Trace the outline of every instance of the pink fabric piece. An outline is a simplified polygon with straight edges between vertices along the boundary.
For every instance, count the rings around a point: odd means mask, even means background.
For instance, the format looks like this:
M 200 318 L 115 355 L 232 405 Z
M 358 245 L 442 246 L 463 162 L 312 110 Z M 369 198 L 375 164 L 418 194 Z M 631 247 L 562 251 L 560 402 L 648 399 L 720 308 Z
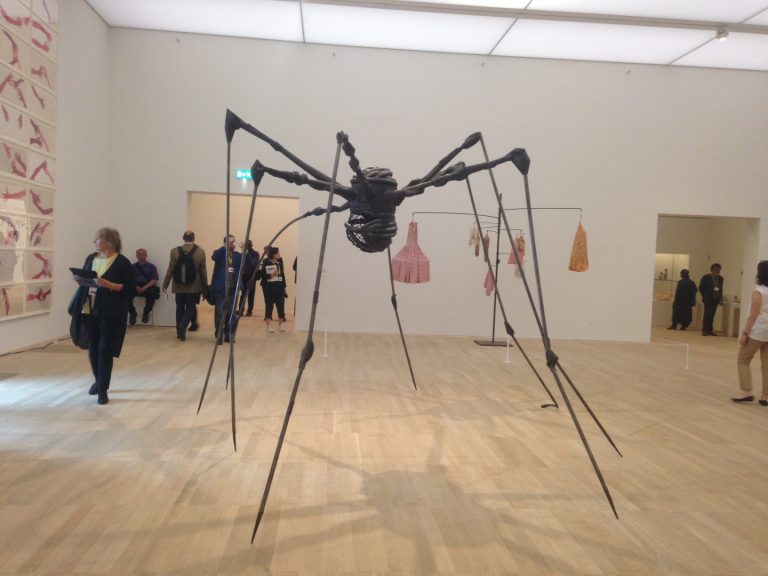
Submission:
M 486 296 L 490 296 L 494 290 L 494 286 L 493 277 L 490 270 L 488 270 L 486 276 L 484 284 Z
M 430 281 L 430 264 L 429 260 L 418 245 L 418 228 L 416 222 L 411 222 L 409 226 L 406 244 L 395 256 L 392 261 L 392 272 L 394 280 L 403 283 L 425 283 Z

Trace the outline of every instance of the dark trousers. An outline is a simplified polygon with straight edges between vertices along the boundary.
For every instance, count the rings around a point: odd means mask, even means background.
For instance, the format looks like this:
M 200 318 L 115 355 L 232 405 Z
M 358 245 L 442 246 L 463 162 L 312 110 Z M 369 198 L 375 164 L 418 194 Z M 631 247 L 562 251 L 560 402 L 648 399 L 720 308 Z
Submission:
M 284 306 L 285 300 L 284 293 L 281 292 L 275 293 L 266 290 L 264 291 L 265 309 L 265 319 L 272 319 L 273 306 L 277 308 L 278 318 L 281 320 L 285 320 L 285 315 Z
M 131 300 L 129 306 L 129 312 L 131 317 L 135 319 L 138 314 L 133 301 L 136 298 L 145 298 L 145 305 L 143 311 L 143 315 L 146 316 L 152 311 L 155 301 L 159 298 L 159 288 L 153 286 L 142 294 L 137 294 Z
M 251 288 L 246 294 L 246 290 L 241 290 L 240 300 L 239 304 L 238 309 L 243 305 L 243 299 L 247 298 L 247 313 L 253 313 L 256 285 L 255 287 L 255 283 Z
M 676 326 L 680 324 L 682 328 L 687 328 L 691 324 L 692 318 L 692 307 L 685 305 L 677 305 L 673 304 L 672 326 Z
M 719 300 L 713 300 L 709 301 L 703 301 L 704 307 L 703 322 L 702 331 L 705 333 L 709 333 L 713 332 L 713 323 L 716 311 L 719 304 Z
M 229 318 L 234 308 L 234 298 L 232 297 L 233 289 L 230 289 L 230 297 L 227 298 L 224 290 L 218 291 L 215 292 L 215 316 L 214 320 L 215 324 L 215 331 L 217 338 L 222 319 L 224 313 Z M 228 338 L 230 334 L 234 335 L 237 325 L 236 318 L 233 316 L 227 328 L 226 324 L 224 333 L 226 338 Z M 225 313 L 225 299 L 227 309 Z
M 188 294 L 175 293 L 176 311 L 176 325 L 178 333 L 186 332 L 189 326 L 197 324 L 197 311 L 196 306 L 199 301 L 200 293 L 186 293 Z
M 91 334 L 91 339 L 89 345 L 89 359 L 99 394 L 104 394 L 109 389 L 113 364 L 113 352 L 110 345 L 105 322 L 91 313 L 85 321 L 90 322 Z

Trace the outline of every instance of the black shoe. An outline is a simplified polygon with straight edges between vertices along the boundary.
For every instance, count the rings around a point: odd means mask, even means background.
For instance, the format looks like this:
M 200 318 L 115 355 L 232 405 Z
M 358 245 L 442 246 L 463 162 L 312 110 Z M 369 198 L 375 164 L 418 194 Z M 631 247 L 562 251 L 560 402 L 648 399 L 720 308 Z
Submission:
M 753 395 L 750 395 L 745 397 L 739 398 L 731 398 L 732 401 L 737 403 L 746 402 L 751 402 L 755 399 Z
M 99 393 L 98 398 L 98 404 L 103 405 L 108 403 L 109 401 L 108 395 L 106 393 Z
M 182 342 L 186 340 L 186 331 L 184 330 L 180 330 L 182 331 L 179 331 L 178 337 Z
M 681 326 L 680 330 L 683 331 L 687 330 L 687 327 L 685 326 Z
M 717 335 L 713 332 L 703 332 L 702 335 L 705 336 L 715 336 Z
M 98 394 L 98 387 L 97 383 L 93 383 L 89 389 L 88 394 L 90 395 L 94 395 Z
M 253 314 L 252 310 L 248 310 L 250 311 L 247 311 L 246 316 L 250 316 L 249 317 L 253 315 Z
M 188 327 L 188 331 L 193 332 L 194 332 L 198 331 L 199 327 L 199 324 L 191 324 L 189 328 Z
M 147 324 L 149 320 L 149 314 L 146 312 L 144 312 L 141 319 L 143 324 Z
M 757 402 L 762 406 L 768 406 L 768 400 L 764 400 L 762 399 Z
M 129 324 L 132 326 L 136 324 L 137 320 L 137 318 L 135 314 L 131 314 L 129 318 Z
M 666 329 L 671 330 L 676 330 L 676 325 L 675 326 L 674 324 L 670 326 Z

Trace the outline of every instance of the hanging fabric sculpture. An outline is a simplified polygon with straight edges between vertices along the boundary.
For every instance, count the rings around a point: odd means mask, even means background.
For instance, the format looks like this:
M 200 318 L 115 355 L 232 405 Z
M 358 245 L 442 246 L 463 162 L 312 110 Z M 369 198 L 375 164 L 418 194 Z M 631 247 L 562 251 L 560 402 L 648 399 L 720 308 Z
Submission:
M 494 291 L 494 287 L 493 276 L 490 270 L 488 270 L 485 279 L 484 284 L 485 292 L 486 296 L 490 296 Z
M 524 237 L 522 233 L 518 233 L 514 241 L 517 251 L 518 256 L 516 259 L 514 250 L 510 252 L 508 260 L 509 264 L 521 265 L 525 263 L 525 247 L 526 243 Z
M 392 261 L 392 272 L 394 280 L 403 283 L 425 283 L 430 281 L 430 264 L 429 260 L 418 245 L 418 230 L 416 222 L 411 222 L 409 226 L 406 244 L 395 256 Z
M 589 269 L 587 242 L 587 236 L 585 230 L 580 222 L 575 235 L 569 266 L 569 270 L 579 272 L 583 272 Z
M 471 234 L 470 244 L 474 246 L 474 251 L 475 257 L 479 256 L 481 237 L 480 230 L 476 228 L 473 228 Z
M 488 262 L 489 260 L 488 256 L 490 243 L 490 236 L 488 231 L 486 231 L 486 233 L 482 240 L 484 247 L 484 258 L 485 262 Z

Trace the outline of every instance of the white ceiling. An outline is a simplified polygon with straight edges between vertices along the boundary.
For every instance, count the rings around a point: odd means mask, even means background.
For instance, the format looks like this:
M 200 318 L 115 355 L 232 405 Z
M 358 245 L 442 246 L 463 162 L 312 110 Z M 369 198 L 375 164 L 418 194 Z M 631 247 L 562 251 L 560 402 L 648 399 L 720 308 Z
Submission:
M 487 55 L 639 63 L 768 71 L 768 0 L 113 0 L 86 0 L 109 26 L 326 44 Z M 728 37 L 718 41 L 718 29 Z

